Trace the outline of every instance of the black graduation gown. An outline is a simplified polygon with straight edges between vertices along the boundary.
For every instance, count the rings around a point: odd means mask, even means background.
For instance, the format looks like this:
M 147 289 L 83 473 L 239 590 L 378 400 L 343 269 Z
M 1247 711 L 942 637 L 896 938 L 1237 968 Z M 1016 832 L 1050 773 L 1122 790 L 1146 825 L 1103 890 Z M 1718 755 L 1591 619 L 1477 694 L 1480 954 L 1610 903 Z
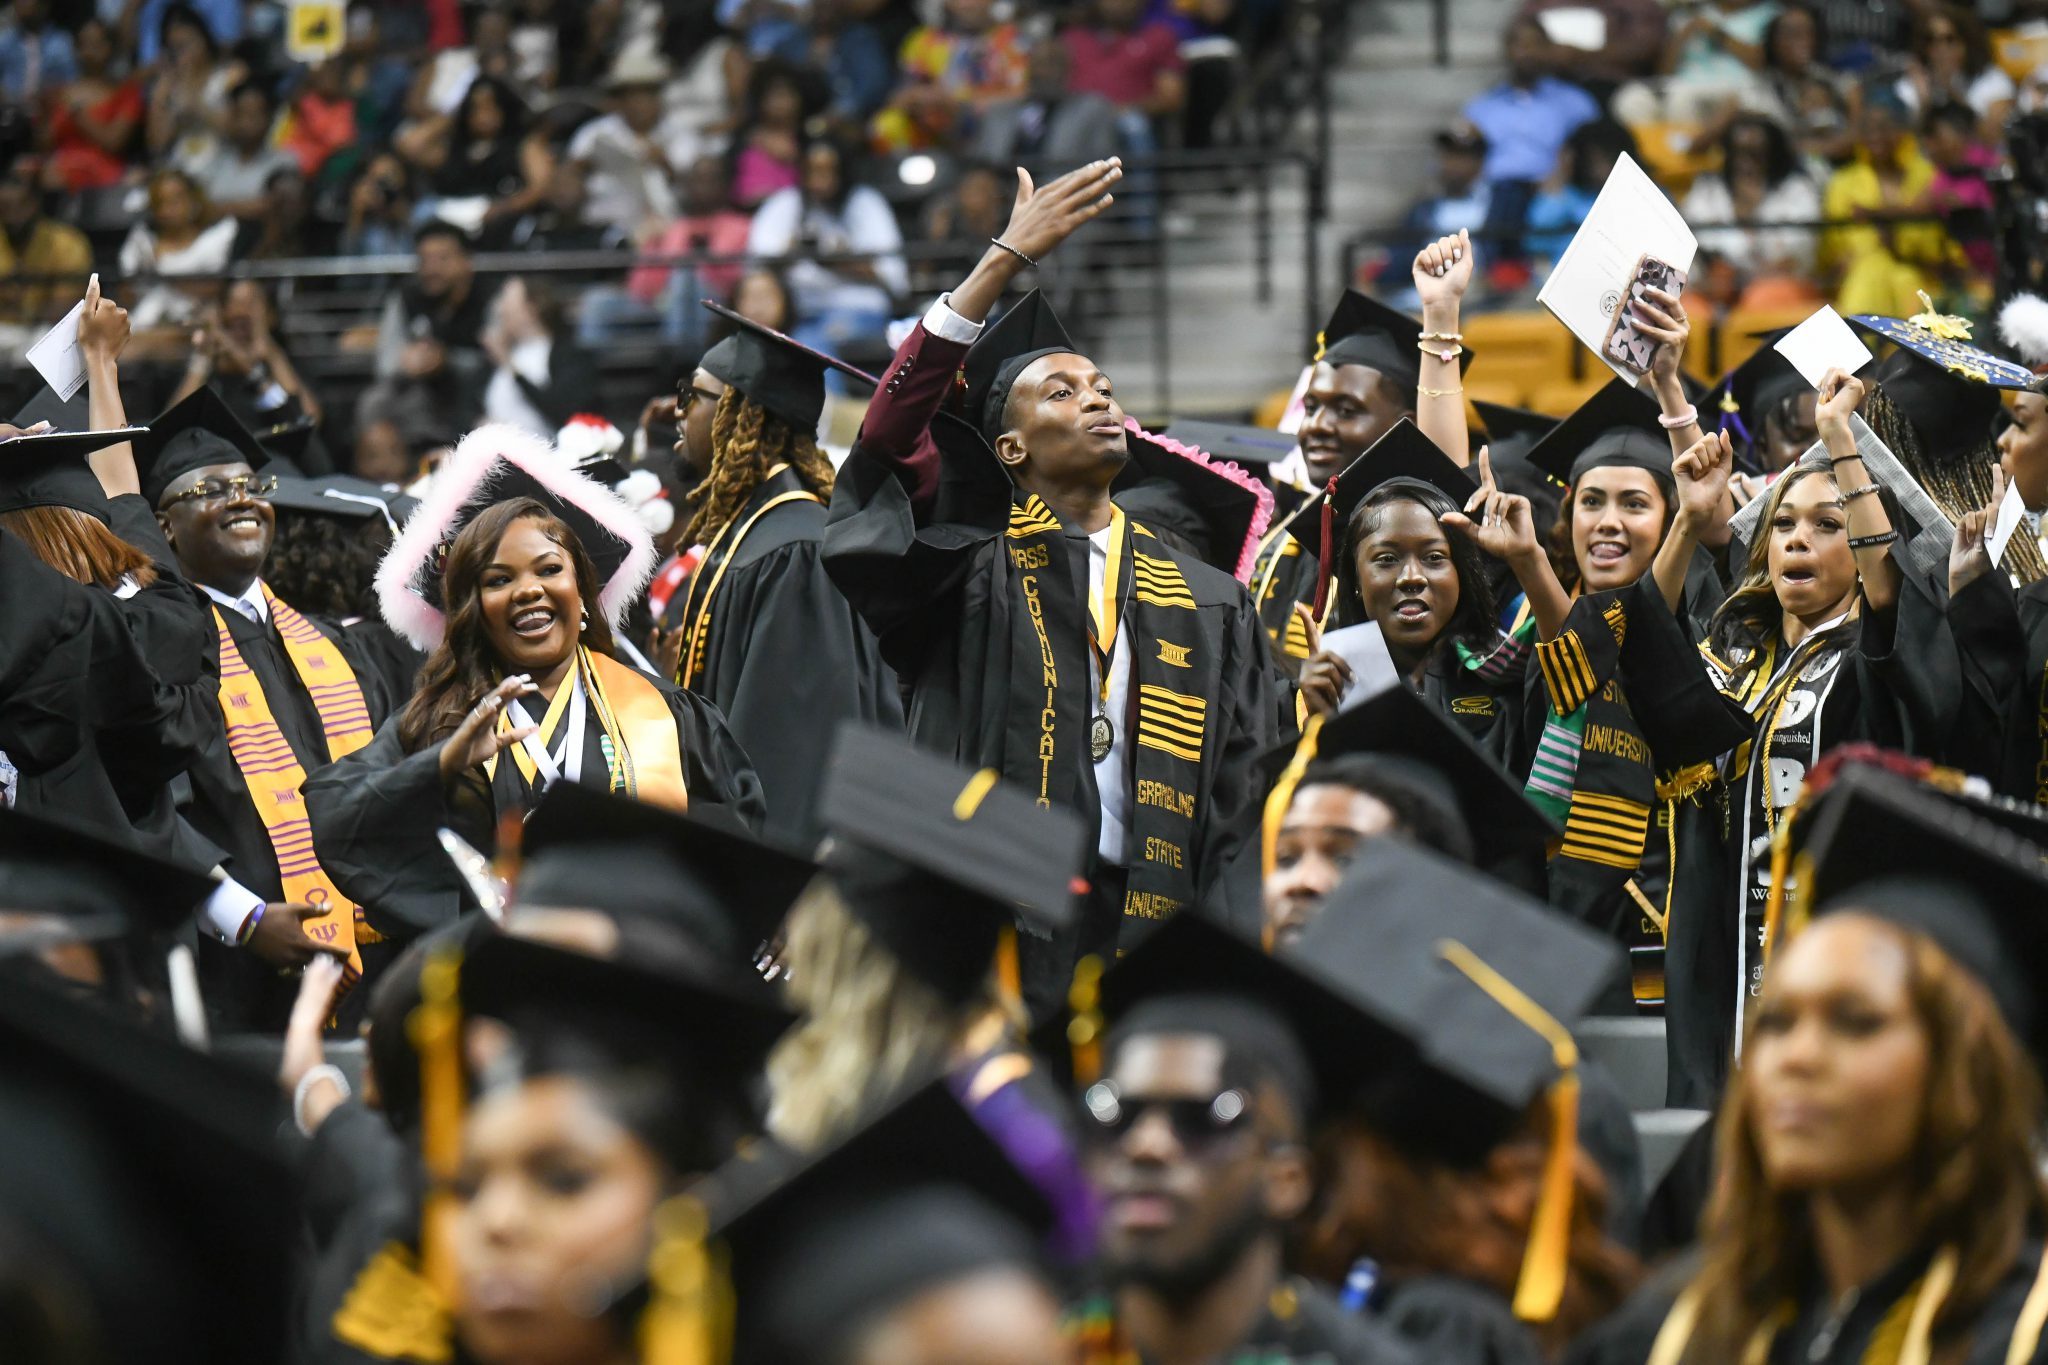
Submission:
M 1286 527 L 1294 520 L 1292 515 L 1268 532 L 1255 562 L 1251 583 L 1261 622 L 1273 645 L 1275 657 L 1283 660 L 1289 674 L 1297 673 L 1309 656 L 1307 633 L 1294 609 L 1297 604 L 1313 605 L 1319 571 L 1319 557 L 1308 552 Z M 1319 516 L 1320 501 L 1296 511 L 1295 516 Z
M 1989 780 L 2000 793 L 2021 801 L 2048 801 L 2048 579 L 2015 589 L 1995 568 L 1949 599 L 1949 618 L 1965 686 L 1948 757 L 1955 765 Z
M 510 754 L 500 756 L 493 781 L 486 783 L 481 772 L 466 777 L 452 794 L 442 785 L 439 763 L 443 741 L 409 754 L 403 750 L 394 716 L 363 749 L 310 773 L 303 789 L 319 861 L 341 890 L 382 924 L 414 934 L 449 922 L 477 905 L 438 841 L 438 831 L 446 826 L 488 857 L 496 851 L 498 810 L 531 800 Z M 748 828 L 758 828 L 765 812 L 760 783 L 749 759 L 715 708 L 687 691 L 644 674 L 662 693 L 676 721 L 689 802 L 730 807 Z M 583 772 L 601 777 L 607 772 L 600 727 L 593 718 L 586 726 Z
M 361 658 L 376 675 L 393 712 L 401 709 L 417 689 L 418 677 L 427 655 L 399 635 L 378 617 L 363 617 L 343 622 L 340 628 L 352 651 L 352 657 Z
M 1403 1282 L 1391 1288 L 1372 1316 L 1413 1348 L 1420 1359 L 1435 1365 L 1544 1365 L 1544 1354 L 1533 1332 L 1515 1317 L 1511 1306 L 1494 1293 L 1469 1282 L 1446 1276 L 1426 1276 Z
M 1329 1290 L 1299 1277 L 1289 1277 L 1273 1291 L 1266 1310 L 1241 1343 L 1217 1357 L 1218 1365 L 1432 1365 L 1440 1358 L 1418 1350 L 1383 1323 L 1347 1312 Z M 1145 1365 L 1145 1357 L 1132 1351 L 1113 1318 L 1110 1299 L 1100 1298 L 1083 1302 L 1069 1313 L 1069 1336 L 1080 1344 L 1079 1365 L 1120 1365 L 1134 1359 Z
M 223 870 L 266 903 L 284 900 L 284 888 L 272 842 L 229 747 L 219 702 L 220 650 L 217 629 L 205 649 L 203 677 L 188 690 L 188 703 L 208 726 L 189 774 L 193 799 L 186 816 L 201 836 L 224 851 Z M 308 776 L 330 762 L 327 743 L 316 707 L 291 662 L 273 623 L 258 624 L 235 609 L 222 607 L 218 613 L 242 657 L 260 683 L 279 730 Z M 201 933 L 198 940 L 201 977 L 217 1027 L 271 1032 L 283 1028 L 296 995 L 297 983 L 246 952 Z M 357 653 L 337 625 L 309 615 L 304 618 L 340 649 L 356 678 L 374 725 L 382 722 L 392 709 L 375 670 Z M 391 938 L 386 943 L 362 945 L 365 981 L 404 944 Z M 360 986 L 343 998 L 340 1023 L 352 1027 L 368 996 Z
M 687 639 L 682 675 L 692 690 L 716 706 L 756 766 L 769 808 L 764 833 L 791 847 L 812 849 L 823 832 L 813 811 L 835 732 L 844 720 L 900 730 L 904 716 L 896 678 L 884 662 L 873 635 L 826 575 L 822 561 L 826 507 L 807 496 L 782 502 L 763 512 L 773 500 L 804 491 L 795 472 L 786 469 L 762 484 L 734 518 L 733 533 L 715 543 L 680 595 L 679 621 L 686 630 L 702 619 L 701 639 Z

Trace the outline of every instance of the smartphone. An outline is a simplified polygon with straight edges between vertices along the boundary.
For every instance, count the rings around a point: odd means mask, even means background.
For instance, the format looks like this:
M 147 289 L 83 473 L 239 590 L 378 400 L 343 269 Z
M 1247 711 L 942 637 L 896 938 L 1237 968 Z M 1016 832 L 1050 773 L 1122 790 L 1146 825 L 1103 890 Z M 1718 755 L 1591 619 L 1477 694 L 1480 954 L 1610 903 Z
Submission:
M 1683 290 L 1685 274 L 1667 263 L 1646 254 L 1640 258 L 1631 276 L 1628 287 L 1615 309 L 1602 350 L 1606 358 L 1638 375 L 1649 372 L 1658 342 L 1638 329 L 1630 315 L 1630 305 L 1643 298 L 1648 290 L 1657 289 L 1676 296 Z

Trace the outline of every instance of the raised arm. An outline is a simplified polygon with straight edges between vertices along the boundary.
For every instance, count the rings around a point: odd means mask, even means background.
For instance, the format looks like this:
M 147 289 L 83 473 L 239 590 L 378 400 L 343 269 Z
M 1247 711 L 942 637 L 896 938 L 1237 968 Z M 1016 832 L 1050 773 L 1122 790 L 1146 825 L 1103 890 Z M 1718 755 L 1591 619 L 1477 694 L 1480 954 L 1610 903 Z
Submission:
M 1823 377 L 1816 416 L 1820 435 L 1832 462 L 1835 482 L 1845 505 L 1849 543 L 1862 581 L 1864 601 L 1875 611 L 1886 611 L 1897 602 L 1901 573 L 1888 549 L 1899 537 L 1880 498 L 1876 481 L 1863 464 L 1849 420 L 1866 394 L 1863 382 L 1836 368 Z
M 1524 592 L 1541 641 L 1550 641 L 1561 630 L 1571 603 L 1543 550 L 1528 498 L 1500 491 L 1491 470 L 1488 452 L 1483 448 L 1479 456 L 1480 486 L 1463 511 L 1444 514 L 1443 523 L 1471 537 L 1482 550 L 1507 564 Z
M 1413 282 L 1422 306 L 1424 330 L 1416 406 L 1416 425 L 1453 461 L 1463 468 L 1472 463 L 1459 360 L 1462 343 L 1460 328 L 1461 301 L 1474 273 L 1474 253 L 1467 230 L 1438 239 L 1419 252 L 1412 265 Z
M 1673 460 L 1673 470 L 1678 506 L 1671 527 L 1655 559 L 1652 572 L 1665 603 L 1675 614 L 1679 609 L 1694 550 L 1701 541 L 1702 529 L 1718 521 L 1725 535 L 1729 480 L 1732 470 L 1732 446 L 1726 432 L 1703 436 Z
M 88 380 L 89 427 L 97 432 L 128 426 L 119 386 L 118 359 L 130 336 L 128 311 L 101 295 L 97 273 L 90 278 L 79 324 L 79 338 Z M 89 464 L 108 498 L 141 492 L 131 443 L 123 442 L 100 450 L 89 456 Z

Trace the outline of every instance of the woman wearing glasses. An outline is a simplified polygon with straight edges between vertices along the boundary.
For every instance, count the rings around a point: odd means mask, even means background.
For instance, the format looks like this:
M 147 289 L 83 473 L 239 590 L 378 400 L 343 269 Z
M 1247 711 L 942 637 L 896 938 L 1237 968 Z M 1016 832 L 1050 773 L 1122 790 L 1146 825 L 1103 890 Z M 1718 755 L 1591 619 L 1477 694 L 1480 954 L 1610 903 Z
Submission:
M 691 496 L 695 508 L 680 544 L 707 547 L 686 588 L 670 600 L 664 654 L 678 682 L 719 707 L 760 773 L 768 805 L 767 833 L 803 848 L 814 845 L 820 832 L 812 812 L 817 782 L 837 727 L 847 719 L 899 728 L 902 714 L 896 677 L 880 659 L 877 643 L 821 568 L 820 551 L 835 473 L 814 439 L 824 404 L 823 372 L 832 365 L 872 384 L 873 380 L 772 330 L 711 304 L 736 330 L 706 354 L 677 399 L 677 457 L 700 475 Z

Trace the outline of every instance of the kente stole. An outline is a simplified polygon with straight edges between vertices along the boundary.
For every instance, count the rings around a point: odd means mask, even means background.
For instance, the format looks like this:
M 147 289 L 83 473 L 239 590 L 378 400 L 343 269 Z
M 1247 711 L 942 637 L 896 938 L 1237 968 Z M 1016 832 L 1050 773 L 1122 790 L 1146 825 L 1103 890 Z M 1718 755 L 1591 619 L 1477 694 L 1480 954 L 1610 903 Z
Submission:
M 661 690 L 633 669 L 604 654 L 578 646 L 577 666 L 589 710 L 601 727 L 599 743 L 607 768 L 605 789 L 677 811 L 687 810 L 688 798 L 676 718 Z M 566 714 L 573 689 L 565 679 L 539 723 L 542 743 L 553 740 Z M 530 793 L 541 777 L 523 744 L 509 747 L 516 771 Z M 502 709 L 495 726 L 500 733 L 510 732 L 514 722 Z M 485 761 L 485 772 L 496 778 L 496 757 Z
M 311 905 L 321 913 L 304 921 L 305 934 L 325 945 L 347 950 L 346 986 L 360 976 L 362 963 L 357 944 L 380 941 L 357 907 L 336 888 L 318 862 L 301 791 L 307 773 L 280 727 L 259 678 L 245 661 L 217 604 L 212 610 L 218 634 L 220 662 L 219 697 L 229 749 L 272 846 L 286 902 Z M 296 675 L 315 704 L 330 763 L 363 747 L 373 736 L 373 725 L 360 687 L 340 648 L 309 621 L 262 586 L 270 617 Z

